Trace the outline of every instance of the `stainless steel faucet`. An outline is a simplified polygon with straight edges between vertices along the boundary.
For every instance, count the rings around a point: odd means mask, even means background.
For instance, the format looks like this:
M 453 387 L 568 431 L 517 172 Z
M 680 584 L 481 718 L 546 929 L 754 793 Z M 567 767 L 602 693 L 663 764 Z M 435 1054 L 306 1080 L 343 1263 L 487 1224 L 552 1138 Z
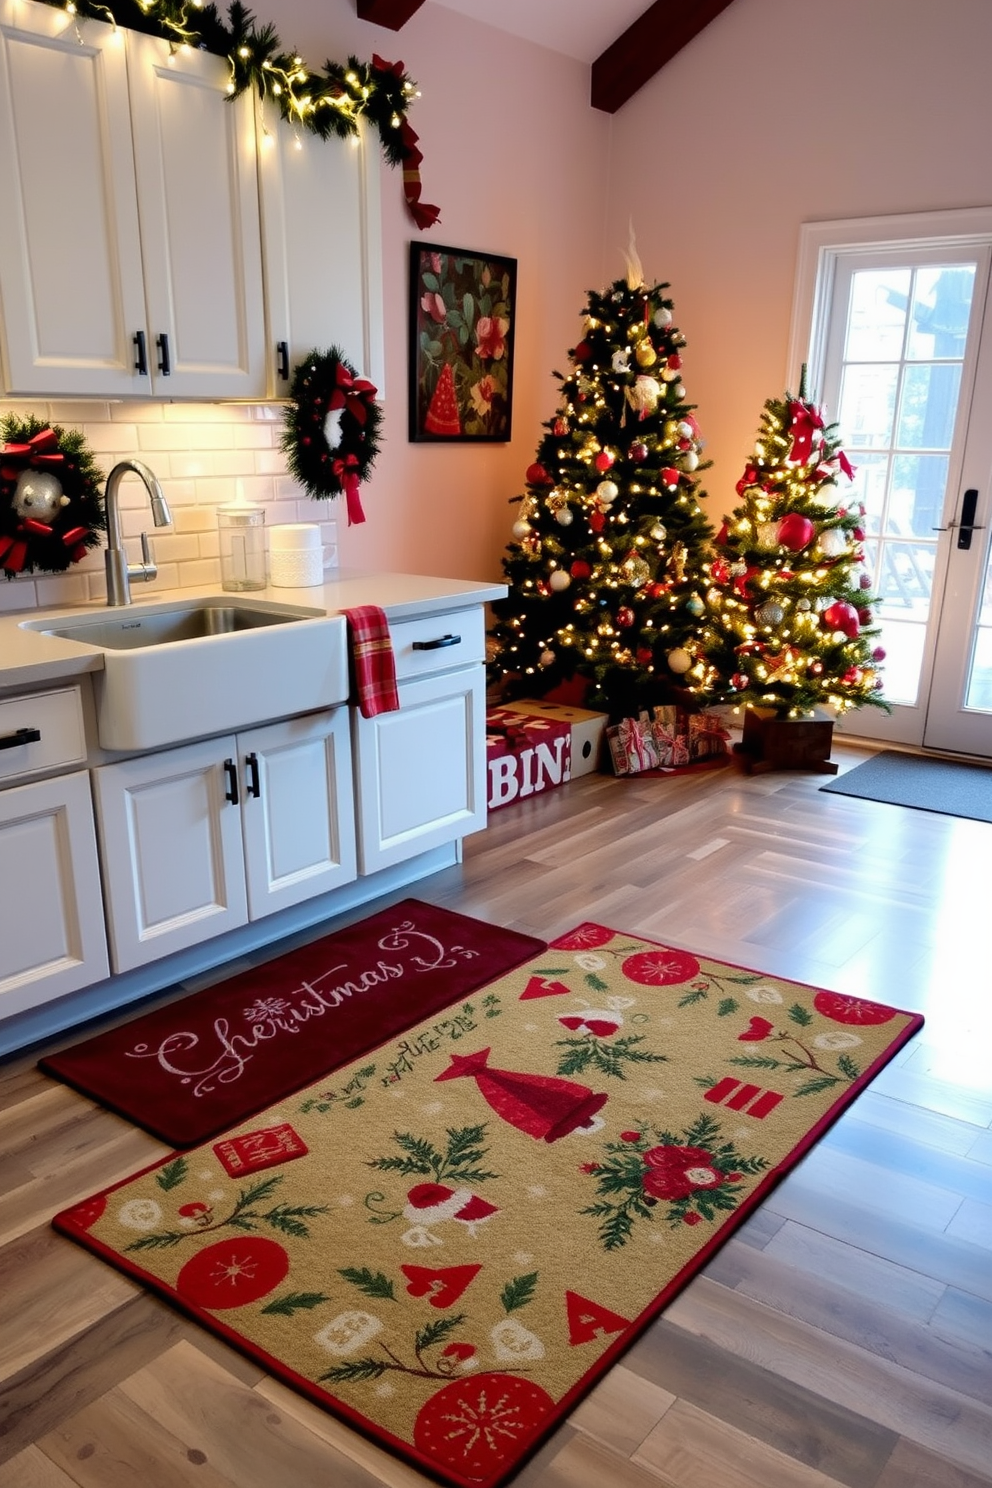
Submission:
M 153 580 L 157 575 L 157 568 L 152 559 L 146 531 L 140 534 L 143 562 L 139 565 L 129 565 L 122 538 L 118 500 L 118 488 L 124 475 L 134 473 L 142 480 L 148 493 L 155 526 L 169 526 L 172 522 L 169 507 L 156 477 L 146 465 L 136 460 L 124 460 L 113 467 L 107 479 L 105 493 L 105 505 L 107 525 L 107 546 L 105 557 L 108 606 L 124 606 L 131 603 L 130 584 L 131 579 Z

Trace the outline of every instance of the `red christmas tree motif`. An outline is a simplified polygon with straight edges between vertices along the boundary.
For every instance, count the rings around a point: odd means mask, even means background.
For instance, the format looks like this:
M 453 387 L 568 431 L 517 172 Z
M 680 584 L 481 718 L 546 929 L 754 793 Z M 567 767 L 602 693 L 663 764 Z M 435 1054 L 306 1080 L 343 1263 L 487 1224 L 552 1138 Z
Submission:
M 442 369 L 424 421 L 424 426 L 427 432 L 440 435 L 457 436 L 462 432 L 451 365 L 446 362 Z
M 452 1055 L 449 1068 L 436 1077 L 436 1081 L 467 1077 L 476 1079 L 481 1094 L 496 1113 L 507 1122 L 537 1139 L 551 1143 L 586 1125 L 608 1100 L 608 1095 L 559 1077 L 508 1071 L 490 1068 L 487 1061 L 492 1050 L 488 1047 L 471 1055 Z

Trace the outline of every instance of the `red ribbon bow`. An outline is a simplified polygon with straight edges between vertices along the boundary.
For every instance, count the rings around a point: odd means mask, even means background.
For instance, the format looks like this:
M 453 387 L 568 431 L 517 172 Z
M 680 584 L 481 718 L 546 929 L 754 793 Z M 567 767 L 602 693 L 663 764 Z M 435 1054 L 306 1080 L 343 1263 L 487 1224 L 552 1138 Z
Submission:
M 367 418 L 367 405 L 375 396 L 378 389 L 367 379 L 355 377 L 345 365 L 339 362 L 336 371 L 336 387 L 328 403 L 328 410 L 346 409 L 353 416 L 359 425 L 364 426 Z
M 811 459 L 813 434 L 824 427 L 824 421 L 818 410 L 812 405 L 799 400 L 795 400 L 789 403 L 790 428 L 792 435 L 792 446 L 788 460 L 794 463 L 805 464 Z
M 57 437 L 52 427 L 46 427 L 26 442 L 6 443 L 0 451 L 0 475 L 3 479 L 15 480 L 23 469 L 32 468 L 43 469 L 61 465 L 66 457 L 57 448 Z M 8 466 L 8 461 L 17 462 Z
M 353 453 L 334 461 L 332 467 L 335 477 L 340 481 L 346 497 L 349 526 L 366 521 L 359 494 L 360 479 L 358 473 L 358 459 Z
M 402 147 L 404 193 L 409 211 L 420 230 L 430 229 L 440 218 L 440 209 L 436 206 L 420 202 L 422 187 L 419 169 L 423 156 L 419 148 L 418 137 L 405 118 L 400 125 L 400 136 Z M 373 52 L 372 66 L 375 71 L 391 74 L 401 79 L 405 76 L 404 64 L 400 61 L 392 64 Z

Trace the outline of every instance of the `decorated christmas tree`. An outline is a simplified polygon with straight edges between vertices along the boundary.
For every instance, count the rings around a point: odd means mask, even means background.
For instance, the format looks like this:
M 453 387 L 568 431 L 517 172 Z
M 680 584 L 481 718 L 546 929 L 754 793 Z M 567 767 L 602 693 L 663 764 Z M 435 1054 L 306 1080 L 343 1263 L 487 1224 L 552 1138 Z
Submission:
M 806 396 L 804 369 L 798 396 L 766 401 L 758 437 L 736 489 L 741 501 L 717 533 L 707 595 L 706 654 L 717 675 L 713 692 L 737 705 L 770 710 L 779 718 L 807 717 L 824 704 L 835 717 L 865 704 L 889 709 L 880 694 L 879 664 L 884 657 L 872 619 L 871 574 L 865 566 L 864 507 L 843 491 L 855 473 L 840 445 L 835 425 L 825 425 L 823 414 Z
M 561 384 L 559 404 L 526 472 L 526 494 L 512 498 L 520 506 L 503 566 L 511 593 L 494 606 L 497 619 L 490 641 L 490 674 L 508 696 L 541 696 L 575 677 L 588 683 L 587 701 L 619 718 L 703 687 L 707 671 L 699 640 L 705 605 L 699 581 L 711 531 L 698 502 L 701 436 L 681 379 L 683 335 L 675 326 L 667 284 L 646 285 L 632 245 L 626 275 L 600 294 L 590 291 L 581 340 L 570 352 L 571 372 L 553 374 Z

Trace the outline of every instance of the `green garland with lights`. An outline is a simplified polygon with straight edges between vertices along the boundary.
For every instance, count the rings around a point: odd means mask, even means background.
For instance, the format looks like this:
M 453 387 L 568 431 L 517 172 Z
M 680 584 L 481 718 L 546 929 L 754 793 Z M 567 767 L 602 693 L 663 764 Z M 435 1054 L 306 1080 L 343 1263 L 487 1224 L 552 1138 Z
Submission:
M 51 573 L 64 572 L 100 542 L 98 533 L 106 527 L 102 495 L 103 476 L 79 431 L 48 425 L 32 415 L 22 419 L 11 413 L 0 420 L 0 568 L 8 579 L 36 570 Z
M 252 12 L 237 0 L 228 7 L 226 23 L 214 4 L 199 5 L 193 0 L 58 0 L 40 0 L 77 18 L 98 20 L 162 38 L 174 49 L 202 49 L 227 59 L 231 74 L 229 92 L 233 99 L 252 88 L 264 102 L 271 102 L 284 120 L 325 140 L 332 136 L 347 138 L 356 136 L 362 118 L 377 130 L 383 155 L 391 166 L 404 166 L 404 189 L 408 208 L 421 231 L 431 227 L 439 218 L 439 208 L 420 201 L 419 165 L 423 157 L 407 117 L 409 106 L 418 93 L 401 63 L 390 63 L 375 54 L 370 64 L 349 55 L 347 65 L 327 60 L 321 70 L 310 67 L 297 53 L 285 49 L 272 23 L 258 24 Z
M 379 448 L 379 430 L 382 416 L 374 384 L 358 375 L 336 346 L 325 350 L 312 349 L 294 369 L 281 443 L 290 473 L 314 499 L 324 499 L 345 493 L 349 525 L 364 521 L 358 490 L 368 475 Z

